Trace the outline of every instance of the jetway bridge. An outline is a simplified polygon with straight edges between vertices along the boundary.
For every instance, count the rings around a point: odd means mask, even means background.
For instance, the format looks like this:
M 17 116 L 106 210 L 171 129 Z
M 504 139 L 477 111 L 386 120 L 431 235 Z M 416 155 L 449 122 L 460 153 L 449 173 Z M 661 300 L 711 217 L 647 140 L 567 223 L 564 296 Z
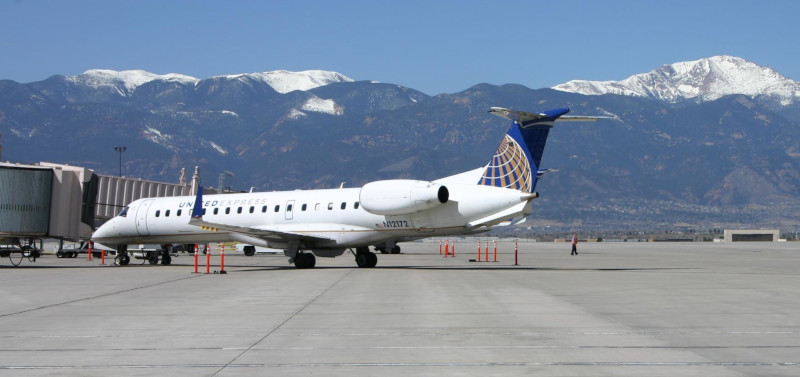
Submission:
M 116 215 L 128 204 L 140 198 L 194 195 L 200 183 L 199 168 L 195 167 L 193 178 L 187 181 L 185 169 L 182 169 L 178 183 L 171 183 L 98 174 L 87 168 L 44 162 L 33 164 L 0 163 L 0 256 L 9 256 L 14 253 L 26 254 L 34 259 L 41 250 L 41 241 L 37 247 L 36 241 L 46 238 L 73 241 L 89 239 L 95 228 Z

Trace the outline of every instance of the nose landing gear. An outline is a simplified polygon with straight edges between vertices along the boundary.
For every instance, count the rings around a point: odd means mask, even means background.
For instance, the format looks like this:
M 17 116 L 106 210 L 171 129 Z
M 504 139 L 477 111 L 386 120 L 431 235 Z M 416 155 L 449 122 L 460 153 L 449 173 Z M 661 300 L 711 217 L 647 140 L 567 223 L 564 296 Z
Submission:
M 114 260 L 114 265 L 120 266 L 124 266 L 130 264 L 130 257 L 127 251 L 127 245 L 117 245 L 116 250 L 117 250 L 117 254 Z

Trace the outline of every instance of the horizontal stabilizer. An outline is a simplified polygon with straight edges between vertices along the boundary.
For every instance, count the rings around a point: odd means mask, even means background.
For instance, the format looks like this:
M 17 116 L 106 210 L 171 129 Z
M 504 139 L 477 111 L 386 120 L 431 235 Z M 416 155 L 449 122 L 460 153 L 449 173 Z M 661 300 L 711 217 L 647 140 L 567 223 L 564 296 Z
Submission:
M 592 116 L 564 115 L 570 110 L 566 108 L 555 109 L 540 113 L 532 113 L 516 110 L 500 107 L 491 107 L 489 113 L 517 122 L 524 126 L 532 121 L 550 119 L 559 122 L 575 122 L 596 121 L 600 119 L 614 119 L 613 117 L 605 116 Z
M 540 113 L 532 113 L 516 110 L 500 107 L 491 107 L 489 113 L 511 120 L 518 123 L 523 126 L 538 120 L 553 120 L 563 116 L 570 111 L 568 108 L 563 108 L 550 110 Z
M 603 116 L 562 116 L 555 121 L 560 122 L 575 122 L 596 121 L 602 119 L 614 119 L 613 117 Z

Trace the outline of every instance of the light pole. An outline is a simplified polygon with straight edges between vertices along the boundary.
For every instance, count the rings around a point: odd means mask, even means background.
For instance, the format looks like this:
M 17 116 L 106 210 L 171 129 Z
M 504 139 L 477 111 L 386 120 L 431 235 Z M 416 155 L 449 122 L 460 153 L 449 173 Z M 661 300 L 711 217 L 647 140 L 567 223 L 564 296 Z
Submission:
M 127 148 L 124 146 L 115 146 L 114 149 L 115 151 L 119 152 L 119 177 L 122 177 L 122 154 Z

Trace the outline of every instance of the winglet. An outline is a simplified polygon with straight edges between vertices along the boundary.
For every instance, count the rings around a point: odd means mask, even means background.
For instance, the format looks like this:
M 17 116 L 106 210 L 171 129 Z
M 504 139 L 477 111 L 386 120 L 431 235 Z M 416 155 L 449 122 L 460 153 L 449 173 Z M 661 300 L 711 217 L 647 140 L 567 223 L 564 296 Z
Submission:
M 191 214 L 192 219 L 202 219 L 203 214 L 203 210 L 202 205 L 203 201 L 202 196 L 203 188 L 201 185 L 198 189 L 192 212 L 192 216 Z

